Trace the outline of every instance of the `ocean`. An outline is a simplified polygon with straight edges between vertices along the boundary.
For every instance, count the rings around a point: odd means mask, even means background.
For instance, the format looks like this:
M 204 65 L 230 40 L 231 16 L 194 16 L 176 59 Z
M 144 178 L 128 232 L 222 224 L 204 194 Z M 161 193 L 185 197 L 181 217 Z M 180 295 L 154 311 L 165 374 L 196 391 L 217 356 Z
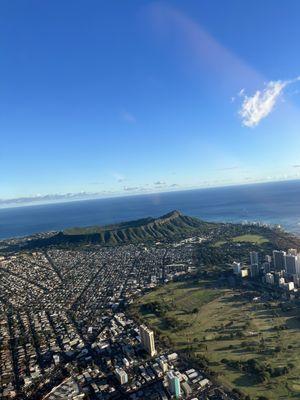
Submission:
M 69 227 L 80 226 L 103 225 L 142 218 L 150 216 L 157 217 L 176 209 L 190 216 L 194 216 L 209 221 L 242 222 L 249 221 L 280 225 L 287 230 L 300 235 L 300 180 L 271 183 L 266 183 L 227 187 L 202 189 L 164 193 L 79 201 L 65 203 L 41 205 L 0 209 L 0 239 L 25 236 L 40 232 L 56 230 L 62 230 Z

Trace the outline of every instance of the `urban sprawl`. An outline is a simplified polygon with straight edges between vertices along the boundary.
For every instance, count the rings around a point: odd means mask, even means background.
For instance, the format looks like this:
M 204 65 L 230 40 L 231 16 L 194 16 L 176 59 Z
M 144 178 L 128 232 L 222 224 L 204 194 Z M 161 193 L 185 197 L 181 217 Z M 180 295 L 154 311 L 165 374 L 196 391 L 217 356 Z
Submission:
M 201 238 L 192 239 L 168 245 L 159 243 L 151 245 L 127 245 L 116 247 L 90 247 L 73 250 L 53 249 L 34 252 L 21 252 L 2 257 L 0 263 L 0 280 L 1 284 L 0 303 L 1 320 L 0 325 L 0 397 L 4 399 L 133 399 L 236 399 L 235 394 L 219 385 L 204 371 L 191 365 L 173 349 L 164 348 L 150 327 L 133 320 L 127 312 L 128 306 L 144 293 L 170 281 L 185 278 L 195 273 L 194 244 L 201 242 Z M 250 251 L 250 262 L 247 267 L 238 262 L 233 263 L 232 277 L 244 281 L 248 280 L 281 290 L 283 296 L 295 296 L 300 282 L 300 258 L 295 249 L 291 249 L 287 252 L 274 250 L 272 256 L 266 255 L 261 261 L 259 252 Z
M 191 245 L 169 247 L 128 245 L 114 248 L 97 248 L 93 250 L 49 250 L 45 252 L 28 252 L 2 258 L 0 268 L 1 294 L 0 353 L 0 384 L 1 398 L 40 399 L 164 399 L 183 396 L 188 399 L 204 397 L 204 392 L 218 390 L 200 371 L 189 367 L 175 352 L 160 348 L 151 330 L 145 326 L 140 326 L 126 315 L 126 307 L 144 292 L 154 288 L 158 285 L 191 273 L 194 269 L 193 262 L 193 249 Z

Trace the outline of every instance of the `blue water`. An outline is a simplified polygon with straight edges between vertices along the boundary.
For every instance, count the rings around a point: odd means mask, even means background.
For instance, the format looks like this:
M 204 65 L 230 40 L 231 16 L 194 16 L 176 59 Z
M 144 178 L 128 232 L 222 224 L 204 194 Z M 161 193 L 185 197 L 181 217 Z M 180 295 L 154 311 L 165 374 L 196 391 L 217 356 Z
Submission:
M 101 225 L 136 219 L 149 216 L 156 217 L 175 209 L 179 210 L 188 215 L 211 221 L 241 222 L 246 221 L 258 221 L 273 224 L 279 224 L 291 232 L 300 233 L 300 180 L 294 181 L 215 188 L 156 194 L 81 201 L 48 205 L 39 205 L 5 209 L 0 209 L 0 238 L 18 237 L 53 230 L 61 230 L 68 227 L 80 226 Z

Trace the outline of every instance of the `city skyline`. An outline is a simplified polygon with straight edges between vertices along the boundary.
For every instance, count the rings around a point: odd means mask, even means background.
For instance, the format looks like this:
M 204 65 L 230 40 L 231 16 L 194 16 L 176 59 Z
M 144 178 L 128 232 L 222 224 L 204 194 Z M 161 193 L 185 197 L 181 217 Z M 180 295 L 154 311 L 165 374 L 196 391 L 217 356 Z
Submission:
M 32 0 L 25 4 L 5 2 L 1 5 L 0 28 L 3 59 L 1 65 L 2 78 L 0 128 L 3 135 L 0 163 L 3 173 L 0 197 L 2 204 L 24 204 L 37 201 L 48 202 L 82 198 L 115 196 L 294 179 L 300 179 L 298 153 L 300 118 L 298 110 L 300 99 L 299 94 L 298 37 L 300 29 L 297 19 L 300 9 L 298 2 L 290 1 L 283 10 L 277 10 L 270 1 L 262 4 L 256 1 L 239 6 L 239 2 L 233 1 L 224 4 L 220 1 L 204 2 L 132 2 L 124 4 L 100 4 L 93 0 L 87 5 L 80 1 L 73 2 L 71 8 L 67 1 L 38 3 Z M 224 20 L 224 11 L 229 17 Z

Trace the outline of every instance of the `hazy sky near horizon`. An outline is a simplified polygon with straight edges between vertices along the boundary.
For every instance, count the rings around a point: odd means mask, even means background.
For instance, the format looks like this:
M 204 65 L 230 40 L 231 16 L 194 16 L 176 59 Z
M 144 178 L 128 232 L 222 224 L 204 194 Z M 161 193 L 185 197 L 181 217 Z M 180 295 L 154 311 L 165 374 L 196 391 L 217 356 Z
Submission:
M 3 0 L 0 5 L 0 130 L 1 134 L 0 161 L 1 174 L 0 199 L 54 195 L 68 193 L 126 194 L 153 191 L 288 179 L 300 177 L 300 44 L 300 1 L 259 0 L 151 1 L 46 0 Z

